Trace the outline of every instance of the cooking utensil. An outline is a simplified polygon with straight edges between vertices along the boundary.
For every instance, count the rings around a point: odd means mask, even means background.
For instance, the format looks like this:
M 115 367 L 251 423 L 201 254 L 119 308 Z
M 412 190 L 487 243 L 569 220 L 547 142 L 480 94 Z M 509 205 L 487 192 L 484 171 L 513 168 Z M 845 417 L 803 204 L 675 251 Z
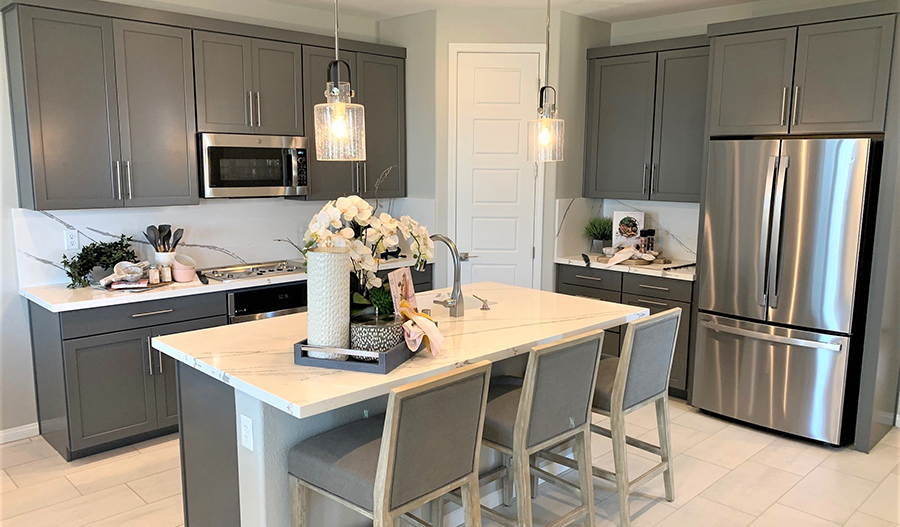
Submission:
M 158 228 L 159 230 L 160 244 L 162 252 L 169 252 L 169 245 L 168 245 L 171 234 L 171 225 L 165 224 L 161 224 Z
M 173 252 L 182 238 L 183 234 L 183 228 L 179 228 L 173 233 L 171 249 Z
M 147 227 L 146 236 L 152 245 L 155 251 L 159 251 L 159 229 L 155 226 L 151 225 Z

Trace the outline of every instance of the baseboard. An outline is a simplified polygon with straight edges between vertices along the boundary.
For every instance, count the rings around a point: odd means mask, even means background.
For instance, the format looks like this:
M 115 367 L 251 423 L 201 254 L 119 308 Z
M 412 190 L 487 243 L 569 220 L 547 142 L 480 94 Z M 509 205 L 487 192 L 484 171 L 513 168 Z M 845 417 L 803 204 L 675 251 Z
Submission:
M 37 422 L 4 430 L 0 430 L 0 444 L 3 444 L 15 441 L 32 437 L 39 435 L 39 426 Z

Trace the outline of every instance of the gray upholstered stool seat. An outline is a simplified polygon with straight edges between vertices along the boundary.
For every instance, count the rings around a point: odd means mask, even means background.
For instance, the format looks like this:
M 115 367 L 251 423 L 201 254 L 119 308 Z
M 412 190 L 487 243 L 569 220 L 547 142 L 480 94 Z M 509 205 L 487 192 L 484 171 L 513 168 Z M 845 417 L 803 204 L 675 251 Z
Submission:
M 505 377 L 492 377 L 489 389 L 484 428 L 483 439 L 511 448 L 513 447 L 513 435 L 524 379 L 516 377 Z
M 385 416 L 381 415 L 351 423 L 310 438 L 296 445 L 289 453 L 288 470 L 290 474 L 319 488 L 329 492 L 369 511 L 373 511 L 373 490 L 375 483 L 379 454 L 381 447 Z
M 612 391 L 619 363 L 619 358 L 614 356 L 602 355 L 598 371 L 597 383 L 592 403 L 594 408 L 609 412 L 611 407 Z

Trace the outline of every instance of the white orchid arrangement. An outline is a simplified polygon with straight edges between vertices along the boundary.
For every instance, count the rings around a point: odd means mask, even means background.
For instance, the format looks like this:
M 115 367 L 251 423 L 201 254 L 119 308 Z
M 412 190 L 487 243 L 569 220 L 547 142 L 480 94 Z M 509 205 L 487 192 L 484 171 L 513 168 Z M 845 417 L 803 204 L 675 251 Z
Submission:
M 304 254 L 312 248 L 343 247 L 348 248 L 358 287 L 357 293 L 368 299 L 370 290 L 383 288 L 382 280 L 376 276 L 378 262 L 377 258 L 383 252 L 399 248 L 401 235 L 408 242 L 417 269 L 424 269 L 425 263 L 434 259 L 434 242 L 430 239 L 429 230 L 407 215 L 402 216 L 399 220 L 384 212 L 376 216 L 374 208 L 362 198 L 355 195 L 328 202 L 312 219 L 304 236 Z

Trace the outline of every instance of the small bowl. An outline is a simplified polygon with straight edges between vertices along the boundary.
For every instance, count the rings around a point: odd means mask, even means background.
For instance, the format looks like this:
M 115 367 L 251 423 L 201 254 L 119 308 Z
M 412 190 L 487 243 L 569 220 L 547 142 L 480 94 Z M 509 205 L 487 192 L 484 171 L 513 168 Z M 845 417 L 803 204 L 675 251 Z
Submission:
M 114 273 L 122 277 L 122 280 L 128 282 L 135 282 L 141 279 L 143 275 L 143 269 L 137 265 L 125 261 L 117 263 L 114 267 Z
M 184 283 L 188 283 L 193 281 L 196 274 L 193 268 L 189 269 L 179 268 L 173 268 L 172 272 L 173 278 L 175 282 Z
M 605 256 L 610 257 L 614 256 L 620 249 L 616 247 L 603 247 L 603 252 Z
M 155 263 L 159 266 L 163 265 L 167 265 L 171 266 L 174 262 L 176 254 L 175 252 L 156 252 L 154 258 Z
M 184 270 L 189 270 L 193 271 L 196 267 L 196 263 L 194 259 L 190 257 L 185 255 L 180 254 L 175 256 L 172 264 L 173 270 L 181 269 Z

